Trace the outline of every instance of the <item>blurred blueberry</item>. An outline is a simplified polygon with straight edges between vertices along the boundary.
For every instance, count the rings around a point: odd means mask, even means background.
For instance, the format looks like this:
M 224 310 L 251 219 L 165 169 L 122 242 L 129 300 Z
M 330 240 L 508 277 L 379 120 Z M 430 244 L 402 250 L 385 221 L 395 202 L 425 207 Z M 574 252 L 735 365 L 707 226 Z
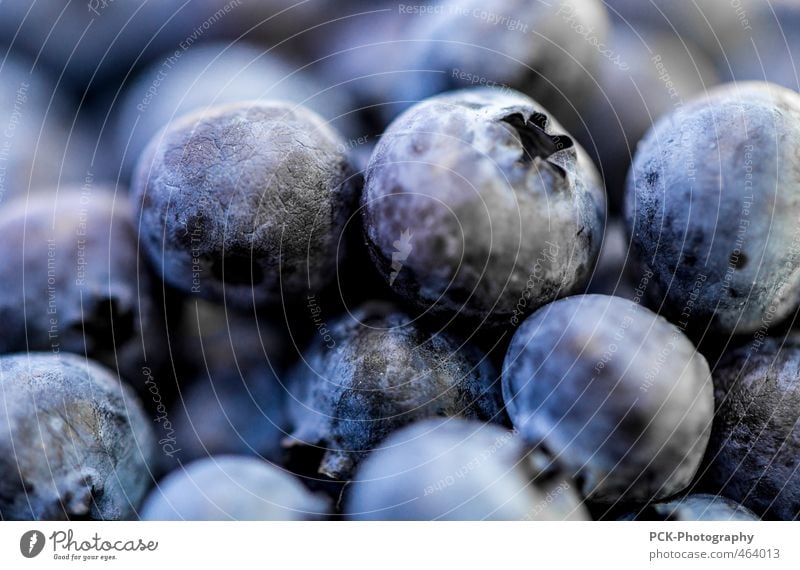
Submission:
M 648 292 L 653 303 L 667 316 L 698 335 L 707 329 L 724 334 L 753 332 L 764 324 L 777 323 L 796 309 L 800 292 L 797 220 L 800 216 L 800 171 L 796 167 L 796 148 L 791 141 L 800 140 L 800 94 L 766 83 L 740 83 L 719 87 L 659 120 L 638 147 L 628 181 L 625 210 L 627 227 L 632 239 L 632 252 L 643 272 L 654 275 Z
M 346 95 L 341 90 L 328 90 L 302 70 L 298 70 L 274 54 L 244 43 L 229 44 L 213 43 L 198 46 L 185 52 L 175 61 L 168 58 L 152 63 L 126 90 L 118 111 L 114 143 L 120 155 L 124 155 L 123 174 L 128 177 L 148 143 L 161 128 L 188 113 L 207 109 L 212 106 L 259 99 L 284 100 L 308 106 L 339 127 L 346 126 L 351 106 Z
M 136 65 L 147 62 L 160 53 L 180 53 L 195 42 L 229 33 L 225 26 L 232 23 L 230 12 L 236 12 L 236 2 L 225 0 L 77 0 L 53 1 L 3 0 L 0 22 L 0 43 L 9 42 L 14 50 L 23 50 L 47 63 L 55 72 L 81 92 L 88 87 L 95 87 L 113 78 L 122 78 L 130 74 Z
M 232 11 L 233 19 L 239 31 L 248 39 L 295 58 L 312 61 L 318 57 L 320 46 L 326 45 L 329 38 L 336 34 L 341 23 L 362 13 L 383 10 L 397 10 L 397 2 L 393 0 L 240 0 L 236 10 Z
M 407 81 L 405 92 L 409 101 L 418 101 L 440 92 L 478 85 L 500 86 L 517 90 L 533 98 L 551 112 L 556 119 L 571 128 L 579 122 L 578 112 L 581 102 L 592 86 L 606 40 L 609 22 L 605 7 L 601 0 L 576 0 L 549 2 L 522 0 L 456 0 L 452 2 L 443 2 L 433 14 L 411 20 L 417 23 L 414 39 L 418 41 L 414 50 L 417 69 L 426 71 L 427 77 Z
M 718 82 L 712 62 L 697 48 L 683 39 L 663 32 L 652 32 L 641 36 L 638 31 L 620 24 L 613 27 L 608 41 L 609 57 L 602 58 L 597 76 L 598 85 L 591 90 L 582 117 L 586 122 L 586 128 L 575 131 L 583 146 L 597 160 L 606 185 L 611 209 L 621 212 L 626 178 L 636 146 L 655 121 L 698 94 L 710 88 Z
M 707 443 L 714 411 L 711 376 L 706 361 L 677 327 L 632 301 L 616 297 L 586 295 L 563 299 L 541 308 L 516 331 L 507 355 L 503 372 L 503 393 L 509 416 L 528 444 L 543 447 L 574 476 L 587 499 L 596 503 L 614 503 L 618 501 L 646 502 L 671 496 L 688 486 L 697 471 Z
M 567 479 L 537 481 L 537 471 L 517 434 L 495 425 L 451 418 L 425 420 L 402 429 L 389 436 L 381 446 L 370 454 L 359 469 L 355 481 L 347 490 L 346 513 L 349 518 L 359 520 L 587 520 L 588 515 L 573 487 Z
M 221 454 L 258 455 L 270 461 L 279 462 L 282 456 L 281 440 L 285 437 L 285 390 L 277 377 L 286 359 L 286 344 L 279 329 L 246 313 L 236 313 L 197 299 L 188 300 L 178 342 L 181 358 L 178 363 L 192 363 L 192 367 L 184 367 L 181 377 L 182 392 L 172 411 L 180 451 L 177 455 L 181 462 Z
M 694 494 L 669 502 L 652 504 L 623 517 L 619 520 L 660 521 L 680 521 L 684 522 L 707 521 L 755 521 L 759 518 L 745 507 L 731 500 L 721 496 L 702 494 Z
M 411 85 L 416 90 L 434 93 L 440 89 L 438 73 L 421 68 L 416 54 L 421 34 L 419 20 L 431 17 L 424 14 L 406 13 L 402 5 L 393 3 L 390 9 L 381 9 L 380 5 L 371 10 L 358 12 L 326 25 L 322 41 L 314 43 L 316 58 L 310 65 L 310 70 L 316 72 L 332 85 L 339 85 L 351 95 L 358 105 L 358 111 L 368 129 L 365 133 L 373 143 L 395 117 L 413 102 L 406 100 Z M 437 6 L 435 2 L 425 5 Z
M 0 357 L 0 509 L 0 520 L 73 520 L 78 519 L 117 520 L 131 518 L 152 482 L 148 466 L 154 455 L 155 440 L 150 420 L 129 388 L 101 367 L 89 360 L 75 355 L 32 352 Z
M 64 351 L 88 356 L 118 372 L 137 389 L 143 389 L 145 367 L 155 369 L 165 363 L 168 355 L 161 300 L 154 290 L 149 271 L 139 256 L 131 209 L 125 194 L 108 187 L 87 185 L 17 199 L 0 208 L 0 231 L 3 261 L 0 266 L 0 318 L 4 333 L 0 337 L 0 354 L 25 350 Z
M 734 49 L 730 49 L 719 58 L 718 65 L 720 73 L 732 80 L 740 81 L 753 80 L 769 81 L 796 91 L 800 89 L 799 69 L 800 61 L 800 4 L 795 0 L 771 0 L 754 4 L 748 12 L 748 27 L 742 30 L 743 41 L 738 43 Z
M 740 45 L 750 42 L 750 29 L 754 24 L 754 20 L 762 5 L 773 4 L 777 1 L 749 0 L 603 0 L 607 6 L 608 11 L 615 23 L 628 27 L 644 38 L 653 33 L 666 33 L 680 40 L 684 40 L 702 48 L 707 55 L 715 60 L 723 59 Z
M 197 461 L 168 475 L 148 496 L 141 512 L 141 519 L 152 521 L 186 520 L 201 521 L 244 520 L 298 521 L 319 519 L 326 516 L 330 508 L 326 499 L 311 493 L 297 479 L 280 469 L 258 459 L 230 455 L 208 458 Z
M 49 189 L 59 183 L 79 183 L 92 176 L 90 166 L 92 153 L 93 135 L 76 115 L 74 102 L 38 62 L 14 55 L 0 57 L 0 207 L 12 197 Z M 4 15 L 5 3 L 0 11 Z

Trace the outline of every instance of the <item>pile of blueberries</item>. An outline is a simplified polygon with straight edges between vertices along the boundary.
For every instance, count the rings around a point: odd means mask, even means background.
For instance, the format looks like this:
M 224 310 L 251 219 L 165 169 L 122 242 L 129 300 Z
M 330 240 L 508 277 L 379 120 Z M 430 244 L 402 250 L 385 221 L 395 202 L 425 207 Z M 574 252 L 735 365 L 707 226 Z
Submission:
M 0 520 L 715 520 L 800 519 L 800 334 L 793 331 L 800 304 L 800 93 L 800 3 L 793 0 L 554 0 L 442 0 L 408 4 L 385 0 L 5 1 L 0 4 L 0 497 Z

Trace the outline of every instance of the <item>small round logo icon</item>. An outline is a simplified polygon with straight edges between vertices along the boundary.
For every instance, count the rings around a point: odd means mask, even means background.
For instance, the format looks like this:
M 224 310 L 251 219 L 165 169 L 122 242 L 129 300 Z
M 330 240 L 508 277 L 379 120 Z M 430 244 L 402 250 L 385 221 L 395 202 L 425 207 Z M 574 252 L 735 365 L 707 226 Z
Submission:
M 35 530 L 24 532 L 20 540 L 20 550 L 23 556 L 27 558 L 33 558 L 40 554 L 45 545 L 45 537 L 42 532 Z

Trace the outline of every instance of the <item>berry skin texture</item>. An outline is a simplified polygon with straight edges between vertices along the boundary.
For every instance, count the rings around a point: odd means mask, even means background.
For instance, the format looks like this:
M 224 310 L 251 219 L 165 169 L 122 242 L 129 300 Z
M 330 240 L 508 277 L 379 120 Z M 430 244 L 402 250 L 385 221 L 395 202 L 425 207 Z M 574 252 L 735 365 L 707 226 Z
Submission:
M 348 518 L 355 520 L 588 520 L 588 514 L 569 481 L 543 482 L 541 486 L 536 482 L 537 472 L 518 435 L 499 426 L 454 418 L 425 420 L 404 428 L 389 436 L 381 447 L 371 453 L 358 470 L 356 479 L 347 491 L 346 512 Z
M 376 303 L 364 306 L 351 315 L 330 324 L 330 340 L 312 346 L 291 373 L 287 382 L 289 394 L 289 423 L 294 429 L 287 445 L 309 453 L 315 448 L 323 453 L 318 472 L 336 480 L 349 480 L 356 464 L 391 432 L 414 421 L 435 416 L 454 416 L 499 421 L 502 404 L 495 370 L 487 358 L 478 350 L 442 333 L 431 335 L 419 330 L 404 314 L 394 311 L 391 306 Z
M 800 240 L 796 228 L 800 212 L 800 170 L 796 166 L 796 148 L 788 142 L 800 138 L 800 94 L 767 83 L 741 83 L 722 86 L 658 121 L 639 145 L 628 180 L 626 198 L 626 224 L 632 239 L 632 253 L 644 271 L 653 271 L 652 288 L 648 293 L 654 306 L 663 306 L 662 314 L 676 322 L 686 322 L 692 333 L 708 329 L 720 334 L 747 333 L 759 329 L 764 322 L 775 324 L 795 310 L 800 293 Z
M 596 260 L 603 236 L 605 196 L 598 174 L 584 152 L 538 103 L 519 93 L 488 87 L 453 92 L 426 100 L 400 116 L 379 141 L 368 166 L 362 202 L 363 220 L 368 246 L 378 269 L 403 300 L 435 316 L 457 316 L 492 327 L 515 327 L 529 312 L 584 285 Z
M 566 298 L 540 309 L 516 331 L 506 356 L 503 372 L 503 394 L 509 416 L 528 444 L 542 447 L 579 482 L 584 496 L 594 503 L 646 502 L 672 496 L 690 483 L 700 464 L 709 436 L 714 409 L 712 380 L 706 361 L 677 327 L 632 301 L 596 294 Z
M 105 369 L 89 360 L 70 354 L 30 353 L 0 357 L 0 474 L 0 520 L 64 520 L 71 519 L 118 520 L 130 518 L 148 489 L 151 478 L 148 466 L 154 455 L 155 439 L 151 422 L 130 389 L 116 379 Z
M 335 274 L 340 236 L 354 206 L 356 186 L 340 137 L 314 112 L 292 104 L 276 102 L 247 102 L 212 108 L 180 119 L 154 138 L 139 163 L 133 185 L 133 200 L 140 213 L 140 236 L 144 249 L 168 283 L 185 292 L 215 301 L 225 300 L 236 308 L 291 303 L 305 294 L 320 291 Z
M 721 496 L 702 494 L 694 494 L 669 502 L 649 505 L 629 515 L 624 516 L 619 520 L 658 521 L 682 521 L 686 522 L 705 521 L 755 521 L 759 519 L 754 513 L 736 502 Z
M 714 377 L 717 411 L 703 469 L 705 484 L 711 489 L 739 502 L 761 516 L 783 520 L 800 520 L 800 414 L 800 383 L 797 372 L 800 367 L 800 336 L 793 332 L 786 339 L 768 338 L 762 344 L 758 341 L 732 351 L 725 355 L 715 370 Z
M 200 521 L 241 520 L 290 521 L 316 520 L 326 516 L 330 508 L 327 499 L 313 494 L 304 487 L 299 480 L 272 464 L 254 458 L 225 455 L 198 460 L 168 475 L 148 496 L 141 512 L 141 521 L 174 521 L 181 520 Z
M 142 367 L 156 368 L 167 361 L 166 333 L 157 298 L 153 295 L 151 274 L 139 256 L 132 210 L 124 191 L 117 193 L 111 188 L 86 186 L 81 188 L 71 187 L 16 199 L 0 208 L 0 235 L 3 239 L 0 270 L 0 318 L 5 333 L 0 336 L 0 354 L 29 350 L 64 351 L 87 356 L 116 371 L 138 389 L 144 381 Z

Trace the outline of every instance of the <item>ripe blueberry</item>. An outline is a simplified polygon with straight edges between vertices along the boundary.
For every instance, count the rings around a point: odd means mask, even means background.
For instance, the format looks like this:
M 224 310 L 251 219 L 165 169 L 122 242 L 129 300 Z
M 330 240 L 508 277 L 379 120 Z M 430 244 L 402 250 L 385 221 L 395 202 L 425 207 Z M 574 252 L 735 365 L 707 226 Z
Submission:
M 604 222 L 605 195 L 597 173 L 584 152 L 540 105 L 518 92 L 479 87 L 436 96 L 417 105 L 399 117 L 380 140 L 369 163 L 362 200 L 363 221 L 369 249 L 382 275 L 403 300 L 433 315 L 455 316 L 494 327 L 514 327 L 533 309 L 584 286 L 599 252 Z
M 632 239 L 632 252 L 645 272 L 654 274 L 649 292 L 653 305 L 663 307 L 663 314 L 676 322 L 685 322 L 692 332 L 708 329 L 724 334 L 753 332 L 765 323 L 776 323 L 796 309 L 800 292 L 800 237 L 795 226 L 800 215 L 800 170 L 795 168 L 796 150 L 791 141 L 800 139 L 800 94 L 767 83 L 740 83 L 719 87 L 659 120 L 639 145 L 628 180 L 626 199 L 626 223 Z
M 785 339 L 771 338 L 758 340 L 725 354 L 714 372 L 715 393 L 717 409 L 706 457 L 703 481 L 713 490 L 741 503 L 759 515 L 784 520 L 794 520 L 800 518 L 800 418 L 800 381 L 797 373 L 800 360 L 800 337 L 794 332 Z
M 117 380 L 104 368 L 84 358 L 68 354 L 30 353 L 0 357 L 0 509 L 0 520 L 55 520 L 78 519 L 116 520 L 130 518 L 149 487 L 151 478 L 148 466 L 154 455 L 155 440 L 150 420 L 129 388 Z
M 339 136 L 315 113 L 297 105 L 275 102 L 249 102 L 211 108 L 182 118 L 155 137 L 140 160 L 134 180 L 132 198 L 140 214 L 139 232 L 143 247 L 166 281 L 182 291 L 213 300 L 226 300 L 235 307 L 287 304 L 325 287 L 334 275 L 341 235 L 355 202 L 356 182 Z
M 563 299 L 540 309 L 515 332 L 503 368 L 503 394 L 511 421 L 530 445 L 541 446 L 579 482 L 584 496 L 595 503 L 613 503 L 619 501 L 646 502 L 670 496 L 685 488 L 695 475 L 708 440 L 713 412 L 713 391 L 708 364 L 679 329 L 635 302 L 616 297 L 588 295 Z
M 331 324 L 329 340 L 321 339 L 304 354 L 302 362 L 297 364 L 286 385 L 289 391 L 289 421 L 294 429 L 288 442 L 295 452 L 311 453 L 315 448 L 323 453 L 318 472 L 334 479 L 349 479 L 357 462 L 394 430 L 419 419 L 438 416 L 458 416 L 498 421 L 501 407 L 497 377 L 492 365 L 480 351 L 443 333 L 431 334 L 424 332 L 404 315 L 383 304 L 370 304 Z

